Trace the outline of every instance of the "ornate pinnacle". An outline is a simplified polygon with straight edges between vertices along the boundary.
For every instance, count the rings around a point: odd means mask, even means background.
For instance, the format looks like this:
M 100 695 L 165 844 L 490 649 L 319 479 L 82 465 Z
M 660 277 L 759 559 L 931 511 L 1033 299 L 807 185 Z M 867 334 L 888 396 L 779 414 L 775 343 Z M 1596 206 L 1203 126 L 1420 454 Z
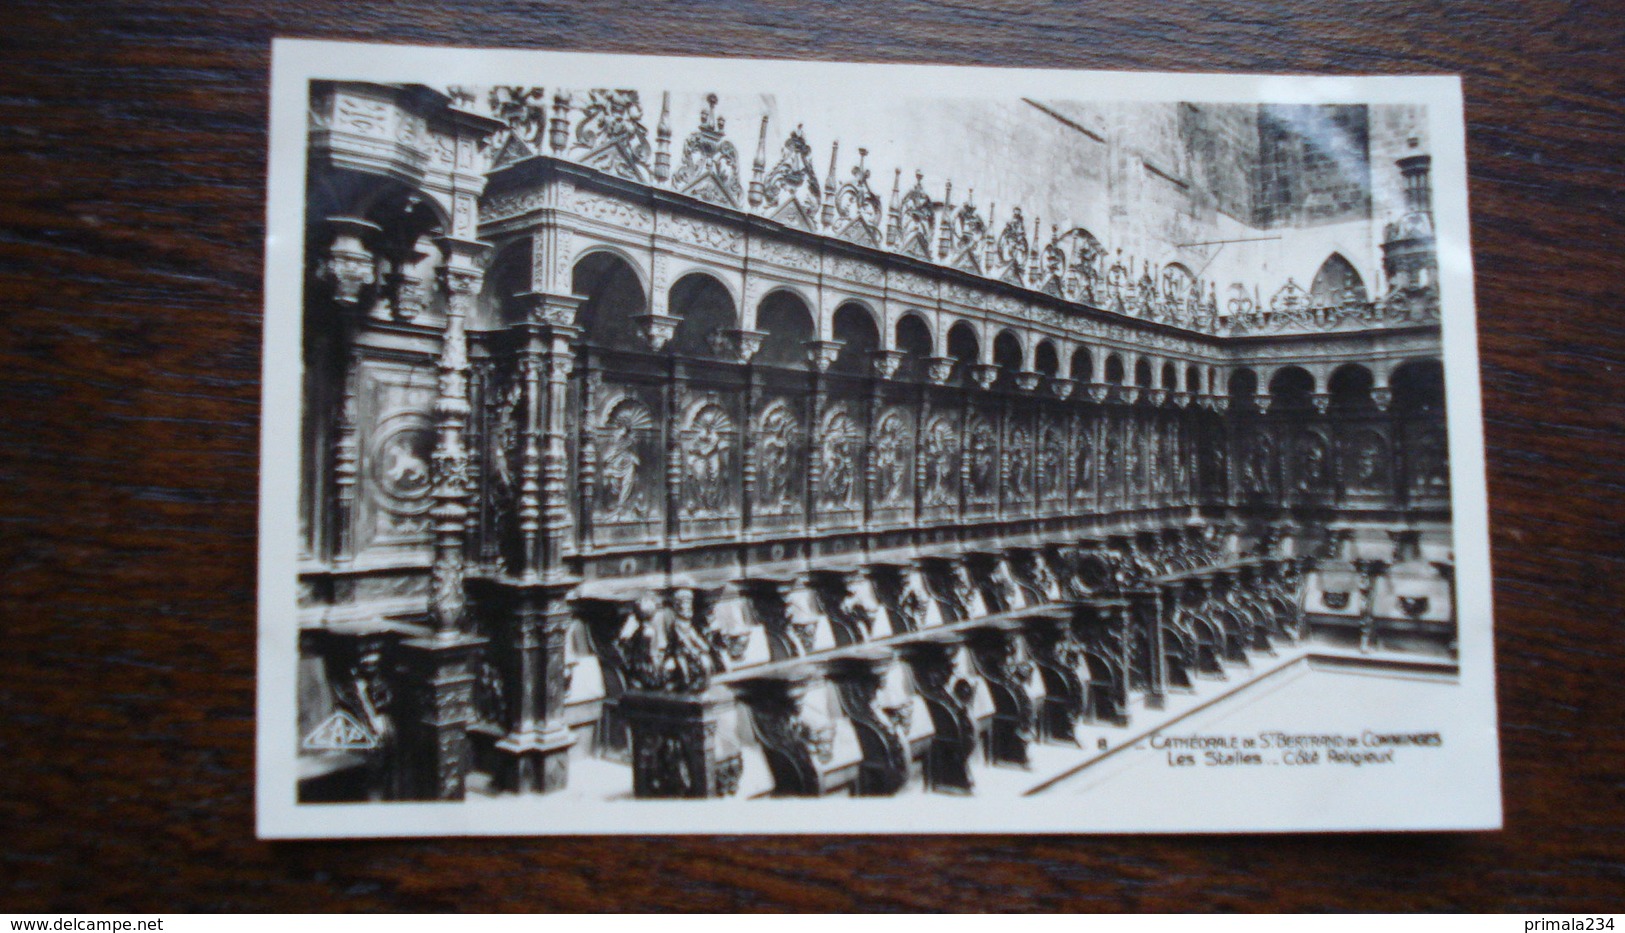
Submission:
M 824 198 L 822 209 L 822 225 L 828 229 L 832 224 L 835 206 L 835 180 L 837 172 L 838 140 L 832 142 L 830 165 L 825 181 Z
M 671 142 L 670 109 L 670 91 L 665 91 L 662 97 L 662 108 L 656 131 L 656 151 L 653 172 L 656 182 L 665 183 L 670 176 L 670 146 Z
M 947 261 L 950 257 L 951 237 L 951 200 L 952 182 L 950 178 L 945 184 L 945 196 L 941 206 L 942 214 L 942 221 L 940 228 L 938 255 L 938 261 Z
M 886 244 L 888 248 L 893 249 L 897 248 L 900 237 L 900 186 L 901 168 L 896 168 L 894 176 L 894 184 L 888 208 L 888 213 L 886 227 Z
M 764 184 L 766 136 L 769 116 L 764 114 L 761 121 L 757 152 L 753 162 L 752 175 L 748 193 L 749 203 L 752 208 L 759 208 L 764 200 Z

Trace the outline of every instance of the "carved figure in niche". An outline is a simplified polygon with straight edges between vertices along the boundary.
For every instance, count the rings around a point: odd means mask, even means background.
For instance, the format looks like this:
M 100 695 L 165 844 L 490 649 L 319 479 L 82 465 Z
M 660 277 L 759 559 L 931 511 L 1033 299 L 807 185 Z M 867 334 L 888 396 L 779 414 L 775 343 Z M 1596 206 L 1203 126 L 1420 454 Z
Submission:
M 1079 493 L 1086 492 L 1092 485 L 1094 477 L 1093 443 L 1089 431 L 1089 426 L 1085 425 L 1077 434 L 1074 455 L 1074 492 Z
M 1124 468 L 1122 442 L 1117 431 L 1108 426 L 1105 449 L 1105 479 L 1110 491 L 1114 493 L 1121 492 L 1124 474 Z
M 717 95 L 707 95 L 707 107 L 701 114 L 699 128 L 686 139 L 681 156 L 681 164 L 672 179 L 673 186 L 684 193 L 736 207 L 740 205 L 742 192 L 739 176 L 737 153 L 732 143 L 723 137 L 725 118 L 716 114 Z
M 828 420 L 821 441 L 824 468 L 822 498 L 826 505 L 837 507 L 847 507 L 852 504 L 856 473 L 856 453 L 855 432 L 850 418 L 845 412 L 835 411 Z
M 1388 457 L 1387 444 L 1379 433 L 1368 429 L 1361 432 L 1348 441 L 1345 449 L 1343 469 L 1346 483 L 1351 488 L 1366 491 L 1380 491 L 1388 485 Z
M 888 414 L 883 418 L 877 431 L 875 443 L 875 475 L 877 487 L 875 491 L 880 502 L 886 505 L 894 505 L 901 499 L 904 487 L 905 440 L 901 420 L 896 414 Z
M 500 726 L 506 724 L 508 707 L 505 684 L 501 672 L 490 657 L 481 658 L 474 687 L 473 698 L 476 719 L 481 722 Z
M 573 153 L 578 162 L 633 181 L 645 182 L 650 149 L 646 129 L 642 123 L 642 112 L 638 92 L 633 90 L 592 89 L 577 128 Z
M 1065 464 L 1064 443 L 1059 431 L 1051 427 L 1044 434 L 1040 450 L 1039 468 L 1041 472 L 1039 483 L 1043 498 L 1058 498 L 1064 495 Z
M 945 418 L 939 418 L 928 428 L 924 441 L 925 493 L 924 498 L 927 505 L 943 505 L 951 503 L 955 496 L 956 481 L 954 466 L 954 456 L 957 445 L 957 439 L 952 427 Z
M 372 744 L 366 753 L 369 793 L 387 799 L 397 796 L 395 759 L 399 751 L 395 726 L 394 695 L 388 682 L 382 642 L 375 638 L 366 638 L 358 647 L 357 656 L 343 675 L 335 680 L 334 693 L 337 706 L 370 734 Z
M 611 519 L 642 518 L 648 513 L 647 495 L 638 482 L 642 459 L 638 449 L 641 436 L 654 428 L 653 418 L 645 407 L 636 401 L 628 399 L 617 403 L 606 420 L 600 466 L 602 489 L 601 503 L 606 517 Z
M 1031 488 L 1031 460 L 1029 439 L 1026 431 L 1018 428 L 1010 433 L 1009 440 L 1009 475 L 1007 479 L 1010 497 L 1016 499 L 1024 499 L 1029 495 Z
M 1322 489 L 1326 486 L 1326 443 L 1316 434 L 1306 434 L 1298 439 L 1297 460 L 1297 489 L 1302 492 L 1310 492 Z
M 1141 437 L 1138 427 L 1131 423 L 1126 426 L 1127 436 L 1125 443 L 1126 469 L 1127 478 L 1134 488 L 1130 492 L 1143 492 L 1145 487 L 1144 460 L 1141 448 Z
M 1414 491 L 1433 492 L 1449 487 L 1448 453 L 1443 434 L 1437 430 L 1429 429 L 1418 435 L 1412 447 L 1412 457 L 1413 471 L 1410 482 Z
M 759 423 L 758 452 L 758 476 L 757 501 L 765 512 L 779 512 L 792 505 L 792 450 L 799 424 L 787 405 L 776 403 L 763 413 Z
M 987 498 L 992 495 L 995 478 L 995 439 L 991 428 L 983 422 L 978 422 L 972 427 L 968 454 L 970 471 L 969 482 L 972 496 L 978 498 Z
M 1244 492 L 1256 494 L 1266 494 L 1274 491 L 1274 469 L 1275 461 L 1273 441 L 1266 435 L 1259 432 L 1251 437 L 1243 460 L 1241 481 L 1241 485 Z
M 687 431 L 683 450 L 687 469 L 688 506 L 693 512 L 721 512 L 726 505 L 727 473 L 728 458 L 733 448 L 733 422 L 719 405 L 707 404 L 694 415 Z
M 765 178 L 763 190 L 765 201 L 770 212 L 776 212 L 792 203 L 799 209 L 801 225 L 806 227 L 816 215 L 821 199 L 818 176 L 812 162 L 811 151 L 803 133 L 802 127 L 798 125 L 786 138 L 778 161 Z

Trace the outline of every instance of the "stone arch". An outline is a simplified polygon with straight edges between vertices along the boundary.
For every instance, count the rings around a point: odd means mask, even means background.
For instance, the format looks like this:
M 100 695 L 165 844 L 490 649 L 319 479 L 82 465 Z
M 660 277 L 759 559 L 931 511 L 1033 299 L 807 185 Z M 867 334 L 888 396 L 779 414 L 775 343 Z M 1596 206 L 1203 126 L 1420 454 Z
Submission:
M 1368 293 L 1362 278 L 1352 263 L 1339 252 L 1333 252 L 1322 264 L 1313 277 L 1310 290 L 1310 303 L 1316 307 L 1333 307 L 1349 302 L 1363 303 L 1368 300 Z
M 521 320 L 525 310 L 516 296 L 532 291 L 533 252 L 528 238 L 516 238 L 500 245 L 494 252 L 482 285 L 480 301 L 467 323 L 471 330 L 486 329 Z
M 1445 383 L 1442 363 L 1435 359 L 1414 359 L 1401 362 L 1392 369 L 1389 379 L 1395 408 L 1399 411 L 1442 411 L 1445 404 Z
M 1160 388 L 1172 391 L 1178 389 L 1178 375 L 1177 370 L 1173 362 L 1169 361 L 1165 361 L 1160 375 Z
M 981 362 L 981 351 L 980 342 L 974 326 L 967 321 L 961 320 L 954 323 L 948 331 L 946 347 L 948 356 L 957 359 L 956 371 L 960 378 L 966 378 L 970 371 L 970 367 Z
M 1194 364 L 1191 364 L 1186 367 L 1185 378 L 1185 391 L 1192 393 L 1199 393 L 1204 391 L 1202 385 L 1202 373 L 1200 367 Z
M 1070 378 L 1082 382 L 1092 382 L 1094 377 L 1092 352 L 1086 347 L 1080 346 L 1074 350 L 1070 363 Z
M 733 293 L 723 281 L 706 271 L 691 271 L 679 278 L 668 291 L 668 313 L 681 319 L 669 344 L 673 352 L 681 355 L 705 357 L 726 357 L 730 355 L 726 342 L 726 331 L 739 327 Z
M 1249 400 L 1258 393 L 1258 375 L 1250 368 L 1242 367 L 1232 371 L 1228 377 L 1227 389 L 1229 396 L 1234 399 Z
M 1134 368 L 1134 385 L 1144 388 L 1151 388 L 1153 384 L 1153 372 L 1152 365 L 1148 358 L 1142 357 L 1136 361 Z
M 995 337 L 993 345 L 993 363 L 1016 372 L 1025 368 L 1026 362 L 1025 348 L 1020 338 L 1013 330 L 1006 328 L 999 331 Z
M 1363 408 L 1372 404 L 1372 389 L 1374 385 L 1374 377 L 1369 367 L 1356 363 L 1350 363 L 1340 366 L 1331 373 L 1326 385 L 1333 407 L 1348 410 Z
M 924 373 L 925 359 L 935 354 L 935 339 L 928 321 L 920 313 L 906 312 L 898 318 L 893 330 L 893 348 L 904 353 L 905 357 L 899 369 L 899 377 L 919 379 Z
M 816 339 L 816 322 L 811 305 L 797 290 L 781 287 L 770 291 L 756 307 L 756 329 L 766 334 L 761 348 L 754 359 L 757 363 L 803 369 L 807 362 L 807 343 Z
M 1316 387 L 1314 376 L 1306 368 L 1296 365 L 1278 367 L 1270 377 L 1269 390 L 1273 406 L 1295 409 L 1308 408 Z
M 575 323 L 583 328 L 585 341 L 593 345 L 618 349 L 647 350 L 651 347 L 637 318 L 648 312 L 644 282 L 635 265 L 616 249 L 590 249 L 580 256 L 571 271 L 571 293 L 585 299 L 576 311 Z
M 1104 378 L 1107 383 L 1116 384 L 1123 384 L 1125 377 L 1125 370 L 1123 360 L 1119 353 L 1113 352 L 1106 357 L 1104 365 Z
M 1033 366 L 1034 370 L 1047 377 L 1053 377 L 1059 374 L 1060 368 L 1059 355 L 1054 341 L 1046 338 L 1040 341 L 1035 348 L 1034 353 Z
M 837 307 L 831 319 L 831 339 L 843 343 L 831 368 L 836 371 L 854 374 L 867 374 L 870 370 L 873 352 L 881 348 L 881 335 L 875 314 L 867 304 L 854 300 L 846 300 Z

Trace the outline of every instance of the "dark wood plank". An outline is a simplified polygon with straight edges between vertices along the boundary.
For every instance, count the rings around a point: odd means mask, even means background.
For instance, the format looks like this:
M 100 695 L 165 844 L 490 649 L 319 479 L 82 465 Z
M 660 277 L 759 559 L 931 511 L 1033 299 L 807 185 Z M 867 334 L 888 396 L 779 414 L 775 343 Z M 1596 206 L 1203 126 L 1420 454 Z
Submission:
M 51 4 L 14 0 L 0 9 L 0 296 L 0 631 L 0 793 L 4 910 L 294 909 L 1492 909 L 1546 911 L 1616 908 L 1625 880 L 1621 612 L 1625 557 L 1620 414 L 1625 357 L 1622 140 L 1625 135 L 1625 9 L 1606 3 L 1262 2 L 753 3 L 386 3 L 328 0 Z M 274 35 L 666 53 L 1127 69 L 1382 73 L 1449 72 L 1465 74 L 1495 561 L 1507 831 L 1499 834 L 1311 837 L 584 839 L 265 844 L 252 839 L 255 546 L 261 255 L 268 41 Z

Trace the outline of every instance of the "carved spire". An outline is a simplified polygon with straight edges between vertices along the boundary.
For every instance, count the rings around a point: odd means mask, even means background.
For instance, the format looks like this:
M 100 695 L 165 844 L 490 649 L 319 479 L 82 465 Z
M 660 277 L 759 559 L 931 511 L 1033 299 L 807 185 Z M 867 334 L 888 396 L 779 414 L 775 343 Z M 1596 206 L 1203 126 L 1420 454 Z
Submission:
M 761 121 L 757 151 L 753 162 L 751 179 L 749 187 L 748 200 L 752 209 L 759 208 L 764 200 L 763 186 L 765 169 L 765 156 L 768 115 L 764 114 Z
M 888 249 L 897 249 L 900 237 L 900 187 L 901 167 L 895 169 L 894 178 L 894 185 L 887 211 L 886 234 L 885 241 Z
M 670 176 L 671 146 L 670 103 L 670 91 L 665 91 L 662 97 L 662 108 L 656 131 L 656 152 L 653 173 L 657 182 L 665 183 Z
M 832 144 L 830 164 L 825 180 L 824 195 L 822 209 L 822 224 L 827 230 L 832 224 L 834 216 L 838 150 L 839 143 L 837 139 Z
M 1039 246 L 1041 242 L 1041 219 L 1035 214 L 1034 229 L 1029 252 L 1026 280 L 1029 287 L 1038 288 L 1041 284 L 1041 250 Z
M 942 220 L 939 227 L 938 261 L 946 261 L 950 255 L 951 245 L 951 220 L 952 202 L 951 198 L 952 182 L 950 178 L 945 184 L 945 196 L 941 206 L 942 214 Z
M 996 202 L 990 202 L 990 206 L 987 229 L 983 239 L 982 249 L 983 253 L 983 268 L 987 270 L 995 270 L 997 258 L 994 231 L 997 227 Z

